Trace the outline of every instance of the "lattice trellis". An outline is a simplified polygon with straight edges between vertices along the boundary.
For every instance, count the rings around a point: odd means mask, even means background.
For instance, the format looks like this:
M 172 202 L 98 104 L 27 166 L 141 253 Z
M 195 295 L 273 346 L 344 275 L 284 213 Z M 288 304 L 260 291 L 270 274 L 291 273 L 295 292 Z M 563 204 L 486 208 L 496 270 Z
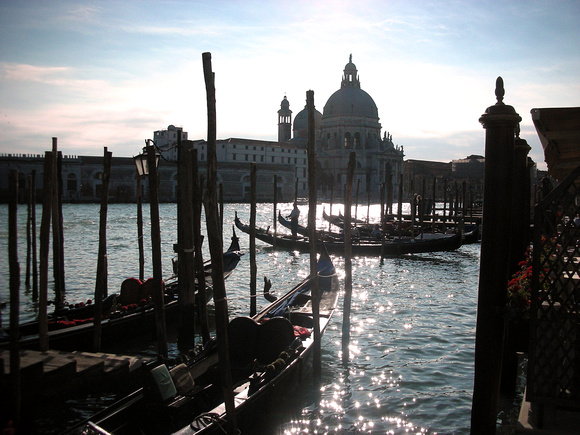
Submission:
M 580 227 L 578 222 L 580 215 L 580 166 L 563 181 L 536 206 L 535 211 L 531 313 L 531 336 L 528 373 L 527 396 L 528 401 L 545 402 L 580 408 Z

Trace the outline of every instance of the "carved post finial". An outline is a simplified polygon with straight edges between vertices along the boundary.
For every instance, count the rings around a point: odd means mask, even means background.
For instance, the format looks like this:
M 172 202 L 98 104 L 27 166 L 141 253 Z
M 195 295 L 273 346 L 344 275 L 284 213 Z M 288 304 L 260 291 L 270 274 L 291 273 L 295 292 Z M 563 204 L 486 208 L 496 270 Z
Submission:
M 498 104 L 502 104 L 505 93 L 504 85 L 502 77 L 501 76 L 497 78 L 496 83 L 495 95 L 496 95 Z
M 350 54 L 349 59 L 349 63 L 352 63 L 352 54 Z

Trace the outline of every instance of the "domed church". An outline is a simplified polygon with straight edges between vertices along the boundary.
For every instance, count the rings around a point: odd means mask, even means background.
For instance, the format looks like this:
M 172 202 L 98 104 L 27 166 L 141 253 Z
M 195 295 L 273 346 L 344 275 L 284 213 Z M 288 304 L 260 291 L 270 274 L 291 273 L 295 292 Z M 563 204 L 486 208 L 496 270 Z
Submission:
M 336 194 L 343 194 L 350 152 L 356 152 L 356 167 L 353 191 L 356 195 L 356 185 L 360 185 L 360 194 L 367 193 L 378 199 L 380 185 L 385 183 L 391 197 L 397 196 L 403 165 L 403 147 L 395 146 L 389 133 L 385 133 L 382 137 L 377 107 L 372 97 L 361 88 L 357 69 L 351 55 L 344 69 L 340 89 L 332 94 L 324 106 L 322 115 L 317 109 L 315 114 L 317 170 L 323 173 L 316 175 L 320 182 L 319 189 L 332 188 Z M 293 128 L 293 136 L 290 140 L 291 120 L 291 113 L 288 100 L 284 96 L 279 113 L 279 142 L 292 142 L 296 145 L 306 147 L 308 131 L 308 115 L 306 107 L 296 115 Z

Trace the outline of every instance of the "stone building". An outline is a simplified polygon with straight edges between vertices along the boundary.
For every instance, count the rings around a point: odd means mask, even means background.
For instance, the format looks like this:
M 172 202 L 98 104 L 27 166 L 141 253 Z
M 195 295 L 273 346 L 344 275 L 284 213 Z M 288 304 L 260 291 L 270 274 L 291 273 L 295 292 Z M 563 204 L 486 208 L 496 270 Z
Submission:
M 393 144 L 392 135 L 386 132 L 382 136 L 377 107 L 371 96 L 361 88 L 359 76 L 351 55 L 344 69 L 340 89 L 333 93 L 327 101 L 323 110 L 316 148 L 317 156 L 321 168 L 335 191 L 343 192 L 347 174 L 347 166 L 350 153 L 354 151 L 356 155 L 355 188 L 359 183 L 363 192 L 370 193 L 372 197 L 378 198 L 380 185 L 384 183 L 397 197 L 400 175 L 403 170 L 403 148 Z

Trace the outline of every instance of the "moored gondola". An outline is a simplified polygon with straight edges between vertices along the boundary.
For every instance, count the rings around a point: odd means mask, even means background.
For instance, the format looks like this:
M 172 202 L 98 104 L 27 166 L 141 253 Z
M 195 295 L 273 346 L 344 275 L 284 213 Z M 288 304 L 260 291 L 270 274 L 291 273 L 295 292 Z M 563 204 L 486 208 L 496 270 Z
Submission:
M 372 256 L 393 257 L 402 255 L 455 250 L 461 246 L 463 233 L 460 231 L 454 234 L 430 234 L 426 233 L 413 237 L 393 237 L 384 241 L 362 237 L 352 239 L 352 255 L 359 256 Z M 308 237 L 274 234 L 267 229 L 255 228 L 255 237 L 260 240 L 270 245 L 275 245 L 277 248 L 302 252 L 309 252 L 310 241 Z M 334 238 L 328 238 L 324 240 L 325 247 L 331 254 L 344 255 L 344 240 Z M 250 234 L 250 226 L 242 223 L 236 213 L 235 220 L 236 227 L 245 233 Z M 323 235 L 318 236 L 317 244 L 323 240 Z
M 280 403 L 280 399 L 294 390 L 309 374 L 314 341 L 313 332 L 314 322 L 311 291 L 314 277 L 310 276 L 285 294 L 274 301 L 253 317 L 238 317 L 231 320 L 228 328 L 230 357 L 235 397 L 236 419 L 243 433 L 249 433 L 256 424 L 256 416 L 262 416 Z M 226 427 L 227 419 L 218 369 L 218 359 L 215 341 L 211 340 L 197 357 L 170 370 L 163 364 L 152 367 L 149 381 L 142 388 L 94 416 L 90 420 L 68 433 L 99 434 L 108 433 L 117 435 L 134 433 L 147 434 L 197 434 L 222 433 Z M 337 306 L 340 285 L 333 263 L 324 249 L 318 261 L 319 321 L 321 335 L 325 331 Z
M 101 323 L 101 342 L 103 346 L 120 342 L 129 338 L 155 332 L 155 311 L 152 299 L 152 280 L 142 282 L 134 278 L 128 278 L 122 283 L 120 294 L 112 294 L 103 300 L 103 313 Z M 58 309 L 49 316 L 48 323 L 49 346 L 53 349 L 72 351 L 88 351 L 93 349 L 94 321 L 94 304 L 82 304 L 84 305 Z M 164 283 L 165 293 L 164 307 L 167 324 L 177 319 L 178 304 L 177 298 L 179 281 L 178 277 L 173 276 Z M 39 324 L 36 320 L 19 325 L 19 347 L 25 349 L 40 349 Z M 242 255 L 235 231 L 230 246 L 223 254 L 224 268 L 224 280 L 230 276 L 238 264 Z M 204 273 L 206 277 L 206 300 L 212 295 L 211 280 L 211 262 L 207 261 L 204 266 Z M 9 346 L 9 331 L 5 330 L 0 337 L 0 348 Z

